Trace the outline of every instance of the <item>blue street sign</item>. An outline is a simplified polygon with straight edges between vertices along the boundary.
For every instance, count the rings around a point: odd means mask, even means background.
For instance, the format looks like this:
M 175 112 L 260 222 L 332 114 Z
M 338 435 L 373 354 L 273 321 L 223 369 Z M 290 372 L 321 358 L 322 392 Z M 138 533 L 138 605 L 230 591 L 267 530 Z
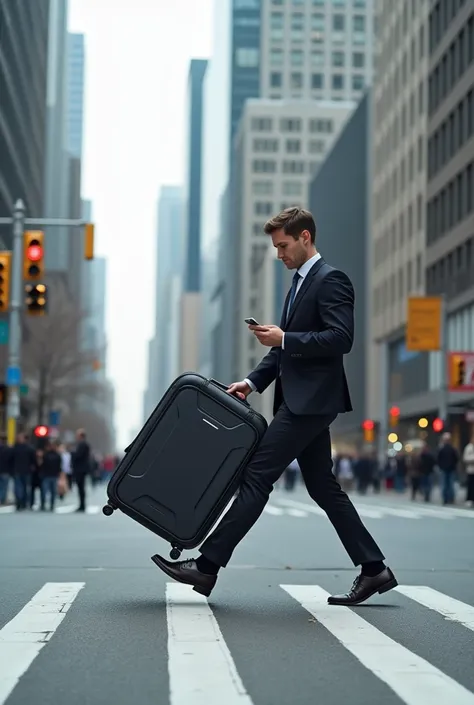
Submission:
M 7 386 L 19 386 L 21 381 L 21 372 L 19 367 L 8 367 L 6 374 L 6 382 Z
M 9 340 L 9 325 L 8 321 L 4 320 L 0 320 L 0 345 L 8 344 Z
M 49 425 L 55 427 L 59 426 L 60 424 L 60 411 L 52 410 L 49 415 Z

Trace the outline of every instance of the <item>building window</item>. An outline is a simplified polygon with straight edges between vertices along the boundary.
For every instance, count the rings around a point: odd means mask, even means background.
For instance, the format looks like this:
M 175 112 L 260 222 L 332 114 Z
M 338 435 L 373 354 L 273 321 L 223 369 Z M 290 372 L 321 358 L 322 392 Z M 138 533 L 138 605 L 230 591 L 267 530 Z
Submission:
M 302 125 L 300 118 L 284 118 L 280 120 L 280 130 L 283 132 L 300 132 Z
M 325 16 L 319 12 L 315 14 L 311 15 L 311 27 L 312 31 L 324 31 L 325 27 Z
M 354 52 L 352 56 L 352 64 L 354 68 L 364 68 L 365 64 L 365 54 L 362 52 Z
M 254 68 L 259 66 L 259 50 L 255 48 L 238 48 L 235 53 L 235 57 L 236 65 L 242 68 Z
M 324 133 L 328 134 L 333 132 L 333 121 L 330 119 L 311 119 L 309 124 L 310 132 L 315 132 Z
M 278 151 L 278 139 L 272 139 L 258 138 L 253 140 L 253 150 L 256 152 L 274 152 Z
M 270 20 L 271 35 L 272 39 L 282 39 L 283 37 L 284 18 L 283 13 L 279 12 L 272 12 Z
M 313 73 L 311 79 L 311 86 L 313 90 L 316 90 L 323 89 L 324 85 L 324 78 L 323 74 L 319 73 Z
M 341 74 L 333 74 L 332 79 L 332 88 L 335 90 L 340 90 L 344 88 L 344 76 Z
M 304 26 L 304 15 L 301 13 L 294 13 L 291 18 L 291 35 L 293 39 L 298 39 L 303 36 Z
M 292 50 L 291 53 L 291 65 L 294 66 L 302 66 L 304 62 L 304 55 L 303 51 L 299 50 Z
M 345 27 L 345 19 L 344 15 L 340 14 L 336 14 L 334 15 L 333 16 L 333 30 L 336 31 L 344 31 Z
M 272 160 L 267 160 L 255 159 L 252 163 L 252 171 L 255 173 L 276 173 L 276 162 Z
M 332 65 L 335 67 L 343 67 L 345 63 L 345 59 L 344 52 L 340 51 L 333 51 L 332 54 Z
M 310 140 L 309 145 L 309 152 L 312 154 L 319 154 L 323 153 L 325 148 L 325 144 L 324 140 Z
M 353 20 L 353 28 L 354 32 L 365 32 L 365 16 L 361 15 L 354 15 Z
M 273 123 L 272 118 L 266 117 L 262 118 L 252 118 L 251 125 L 251 130 L 256 131 L 268 132 L 272 130 Z
M 290 85 L 292 89 L 302 89 L 303 85 L 303 74 L 299 72 L 293 72 L 290 77 L 291 81 L 290 80 Z
M 254 181 L 252 185 L 252 190 L 254 194 L 259 196 L 266 195 L 273 195 L 273 181 Z
M 283 173 L 290 174 L 303 174 L 305 171 L 305 163 L 301 161 L 293 160 L 284 160 L 283 163 Z
M 302 189 L 302 185 L 300 181 L 284 181 L 282 187 L 282 191 L 283 195 L 288 196 L 297 196 L 301 195 Z
M 301 140 L 299 139 L 287 139 L 286 142 L 286 149 L 287 153 L 300 153 L 301 151 Z
M 272 48 L 270 54 L 270 62 L 272 66 L 282 66 L 284 54 L 282 49 L 276 48 Z
M 270 86 L 273 88 L 278 88 L 282 86 L 282 73 L 280 72 L 272 72 L 270 75 Z
M 315 50 L 311 52 L 311 62 L 312 66 L 320 66 L 324 65 L 324 53 L 319 50 Z
M 355 90 L 362 90 L 364 87 L 364 76 L 358 75 L 353 75 L 352 78 L 352 89 Z
M 255 215 L 262 215 L 266 216 L 271 215 L 273 211 L 272 202 L 264 202 L 256 201 L 254 204 L 254 211 Z

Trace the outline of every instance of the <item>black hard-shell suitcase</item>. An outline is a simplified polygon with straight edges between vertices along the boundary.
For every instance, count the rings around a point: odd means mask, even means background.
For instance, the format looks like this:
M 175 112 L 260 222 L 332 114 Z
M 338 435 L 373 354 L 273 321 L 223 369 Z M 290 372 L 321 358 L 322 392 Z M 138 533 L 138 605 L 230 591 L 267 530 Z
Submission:
M 171 544 L 170 558 L 178 559 L 183 549 L 193 549 L 201 543 L 218 520 L 238 488 L 241 473 L 257 448 L 267 428 L 266 420 L 248 404 L 229 394 L 225 385 L 195 373 L 186 373 L 175 380 L 126 452 L 107 486 L 108 502 L 103 508 L 103 513 L 108 516 L 118 509 Z

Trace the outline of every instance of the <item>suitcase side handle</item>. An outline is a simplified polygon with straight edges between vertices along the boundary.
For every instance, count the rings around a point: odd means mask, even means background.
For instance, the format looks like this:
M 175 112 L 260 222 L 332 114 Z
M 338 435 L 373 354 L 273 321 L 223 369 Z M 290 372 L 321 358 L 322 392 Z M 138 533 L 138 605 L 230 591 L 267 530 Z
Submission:
M 213 378 L 209 378 L 209 383 L 211 383 L 215 385 L 221 389 L 227 392 L 228 388 L 228 386 L 217 380 Z M 245 405 L 250 407 L 250 405 L 248 401 L 247 400 L 243 400 L 238 397 L 235 395 L 230 395 L 232 396 L 242 403 L 246 404 Z

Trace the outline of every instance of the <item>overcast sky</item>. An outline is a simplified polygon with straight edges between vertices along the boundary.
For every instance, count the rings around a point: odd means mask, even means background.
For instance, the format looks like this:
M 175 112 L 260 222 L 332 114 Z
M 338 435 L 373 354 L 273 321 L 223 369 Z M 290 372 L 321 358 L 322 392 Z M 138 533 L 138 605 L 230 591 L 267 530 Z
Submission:
M 85 128 L 84 137 L 83 197 L 93 201 L 93 218 L 96 224 L 97 254 L 106 256 L 108 261 L 107 309 L 108 373 L 116 388 L 116 420 L 119 449 L 128 443 L 131 430 L 141 425 L 143 392 L 146 380 L 147 362 L 147 340 L 151 337 L 154 312 L 155 272 L 156 206 L 160 185 L 181 184 L 184 177 L 184 151 L 187 75 L 190 59 L 210 57 L 212 29 L 212 0 L 70 0 L 69 30 L 85 34 L 86 56 Z

